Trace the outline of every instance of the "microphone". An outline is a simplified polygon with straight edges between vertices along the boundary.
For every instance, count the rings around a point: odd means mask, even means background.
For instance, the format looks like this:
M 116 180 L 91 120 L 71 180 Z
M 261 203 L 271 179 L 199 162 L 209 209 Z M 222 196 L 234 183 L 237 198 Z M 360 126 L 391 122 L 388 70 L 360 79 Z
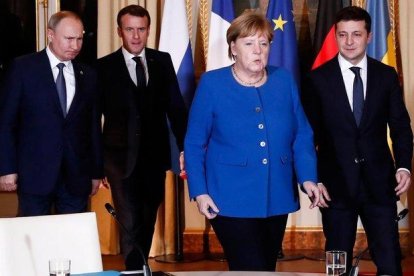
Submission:
M 112 205 L 110 203 L 106 203 L 105 206 L 105 207 L 108 212 L 115 220 L 121 227 L 131 240 L 134 240 L 131 234 L 125 226 L 118 220 L 116 212 Z M 152 272 L 147 262 L 147 259 L 144 254 L 141 248 L 138 244 L 135 243 L 133 244 L 134 248 L 138 250 L 142 258 L 144 264 L 143 265 L 143 275 L 146 276 L 152 276 Z
M 112 205 L 110 203 L 106 203 L 105 206 L 105 207 L 109 214 L 115 218 L 116 218 L 116 212 Z
M 400 212 L 398 214 L 396 219 L 395 220 L 396 224 L 397 223 L 401 220 L 408 214 L 409 210 L 406 208 L 404 209 Z
M 349 276 L 357 276 L 359 271 L 359 267 L 358 266 L 359 262 L 365 252 L 366 253 L 369 249 L 369 247 L 366 248 L 354 257 L 355 261 L 355 263 L 351 268 L 350 273 L 349 271 Z M 399 212 L 395 220 L 396 224 L 397 223 L 401 220 L 408 214 L 409 210 L 406 208 Z M 374 243 L 375 245 L 375 240 Z

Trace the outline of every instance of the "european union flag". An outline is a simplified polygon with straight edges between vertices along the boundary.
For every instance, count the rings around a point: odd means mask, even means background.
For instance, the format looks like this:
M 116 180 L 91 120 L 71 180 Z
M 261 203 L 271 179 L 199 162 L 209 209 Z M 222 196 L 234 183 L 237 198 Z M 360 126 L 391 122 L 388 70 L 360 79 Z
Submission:
M 296 34 L 295 25 L 293 15 L 292 0 L 275 0 L 269 2 L 267 13 L 267 17 L 272 24 L 274 32 L 273 42 L 271 44 L 269 59 L 269 65 L 284 67 L 292 73 L 297 83 L 299 83 L 299 75 L 298 52 Z

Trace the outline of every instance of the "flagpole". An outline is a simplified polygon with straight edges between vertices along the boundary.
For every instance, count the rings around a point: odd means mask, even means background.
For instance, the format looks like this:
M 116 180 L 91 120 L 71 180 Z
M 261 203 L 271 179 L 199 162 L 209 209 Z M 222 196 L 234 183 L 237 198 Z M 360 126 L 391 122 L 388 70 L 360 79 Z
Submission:
M 160 41 L 159 50 L 170 53 L 173 63 L 174 69 L 177 75 L 177 79 L 183 99 L 187 107 L 189 107 L 195 90 L 195 83 L 193 63 L 190 36 L 192 28 L 191 23 L 192 5 L 192 1 L 188 0 L 175 1 L 171 0 L 165 0 L 164 5 L 163 16 L 161 28 Z M 159 262 L 171 263 L 186 262 L 191 262 L 204 259 L 204 255 L 199 253 L 189 254 L 184 254 L 183 249 L 184 213 L 184 182 L 179 176 L 178 159 L 179 151 L 172 131 L 170 137 L 172 156 L 172 162 L 175 179 L 173 187 L 175 202 L 175 227 L 174 231 L 175 243 L 175 253 L 156 257 L 155 260 Z
M 184 181 L 176 174 L 174 174 L 175 178 L 174 184 L 175 212 L 175 229 L 174 233 L 175 237 L 175 254 L 169 254 L 155 257 L 156 262 L 169 263 L 179 263 L 192 262 L 199 261 L 205 259 L 204 253 L 184 253 L 183 246 L 183 233 L 185 222 L 184 217 Z

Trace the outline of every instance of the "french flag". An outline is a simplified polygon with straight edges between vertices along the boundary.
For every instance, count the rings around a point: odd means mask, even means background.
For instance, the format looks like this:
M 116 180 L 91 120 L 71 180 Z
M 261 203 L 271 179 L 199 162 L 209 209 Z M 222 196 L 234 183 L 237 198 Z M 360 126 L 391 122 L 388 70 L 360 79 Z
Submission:
M 195 78 L 191 44 L 189 34 L 186 11 L 185 0 L 165 0 L 161 28 L 159 48 L 160 51 L 168 52 L 171 56 L 172 60 L 179 84 L 180 90 L 186 105 L 189 109 L 195 90 Z M 174 173 L 179 174 L 179 167 L 178 158 L 179 154 L 174 135 L 170 129 L 170 138 L 172 162 L 172 169 Z
M 226 39 L 226 32 L 229 27 L 231 22 L 234 18 L 233 0 L 213 0 L 210 20 L 208 48 L 206 68 L 207 71 L 219 68 L 230 65 L 234 62 L 228 57 L 228 45 Z

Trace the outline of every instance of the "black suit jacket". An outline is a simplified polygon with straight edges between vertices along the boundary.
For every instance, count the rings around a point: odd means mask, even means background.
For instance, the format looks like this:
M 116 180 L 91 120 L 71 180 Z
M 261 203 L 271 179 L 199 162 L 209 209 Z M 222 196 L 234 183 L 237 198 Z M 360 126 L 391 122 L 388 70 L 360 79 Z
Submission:
M 104 117 L 103 137 L 105 168 L 106 173 L 114 177 L 128 177 L 132 172 L 136 164 L 138 154 L 145 154 L 148 166 L 155 167 L 161 170 L 168 170 L 171 166 L 171 158 L 167 117 L 170 122 L 180 150 L 183 151 L 183 143 L 187 122 L 187 111 L 180 91 L 170 54 L 146 48 L 146 58 L 149 77 L 147 88 L 143 91 L 139 91 L 130 77 L 121 49 L 98 60 L 97 64 L 101 99 L 101 106 Z M 138 104 L 137 100 L 139 94 L 142 98 Z
M 362 117 L 359 128 L 356 124 L 346 93 L 345 87 L 337 56 L 320 67 L 310 73 L 309 81 L 305 87 L 303 94 L 304 107 L 314 131 L 318 157 L 318 167 L 319 181 L 325 184 L 332 198 L 331 206 L 346 206 L 355 201 L 360 191 L 360 185 L 363 184 L 370 196 L 379 203 L 394 202 L 397 198 L 394 190 L 396 183 L 395 176 L 396 168 L 405 168 L 411 170 L 411 160 L 413 151 L 412 134 L 409 116 L 404 104 L 397 74 L 393 68 L 368 57 L 366 95 Z M 387 125 L 389 126 L 394 158 L 389 148 L 387 138 Z
M 100 117 L 97 106 L 97 87 L 95 71 L 85 65 L 72 60 L 76 83 L 75 96 L 66 117 L 64 117 L 60 105 L 55 83 L 46 50 L 18 58 L 13 62 L 1 91 L 0 106 L 0 175 L 18 173 L 18 190 L 22 192 L 41 195 L 45 195 L 51 192 L 56 186 L 59 177 L 65 176 L 58 181 L 65 181 L 68 190 L 77 195 L 86 196 L 91 192 L 91 180 L 103 178 Z

